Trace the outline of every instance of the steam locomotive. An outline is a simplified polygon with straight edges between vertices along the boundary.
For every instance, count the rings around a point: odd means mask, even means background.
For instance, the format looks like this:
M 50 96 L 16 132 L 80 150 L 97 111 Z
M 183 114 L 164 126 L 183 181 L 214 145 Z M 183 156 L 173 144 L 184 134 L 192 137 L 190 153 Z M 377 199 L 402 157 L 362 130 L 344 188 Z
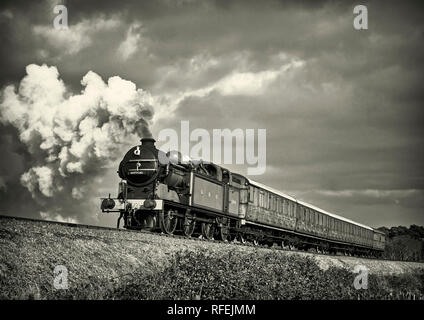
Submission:
M 106 213 L 113 212 L 120 212 L 117 224 L 118 229 L 122 218 L 126 229 L 142 229 L 170 234 L 178 233 L 187 237 L 197 236 L 207 239 L 217 239 L 227 241 L 237 240 L 244 243 L 248 241 L 256 245 L 279 245 L 285 248 L 317 251 L 324 253 L 339 253 L 353 255 L 377 256 L 384 250 L 385 242 L 384 233 L 367 226 L 328 212 L 212 163 L 186 161 L 180 153 L 175 151 L 165 153 L 155 147 L 155 140 L 151 138 L 143 138 L 140 145 L 135 146 L 128 151 L 120 163 L 118 172 L 120 180 L 117 198 L 101 198 L 101 210 Z

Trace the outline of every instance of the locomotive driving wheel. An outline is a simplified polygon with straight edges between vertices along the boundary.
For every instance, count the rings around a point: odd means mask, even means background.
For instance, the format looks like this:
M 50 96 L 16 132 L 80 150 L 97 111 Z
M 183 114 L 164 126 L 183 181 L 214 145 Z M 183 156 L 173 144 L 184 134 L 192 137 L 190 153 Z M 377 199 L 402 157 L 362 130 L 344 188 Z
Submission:
M 166 234 L 173 234 L 176 228 L 177 224 L 178 218 L 175 214 L 175 210 L 166 210 L 168 211 L 161 212 L 160 215 L 160 227 L 162 232 Z
M 213 223 L 211 223 L 203 222 L 201 225 L 201 229 L 202 235 L 203 237 L 209 240 L 212 240 L 215 232 L 215 227 Z
M 195 229 L 196 223 L 194 216 L 189 214 L 186 214 L 184 218 L 184 219 L 181 220 L 182 224 L 182 234 L 187 237 L 191 237 Z
M 224 218 L 223 220 L 219 221 L 219 225 L 217 229 L 217 235 L 218 239 L 224 241 L 228 241 L 230 234 L 229 221 L 226 221 L 228 220 Z

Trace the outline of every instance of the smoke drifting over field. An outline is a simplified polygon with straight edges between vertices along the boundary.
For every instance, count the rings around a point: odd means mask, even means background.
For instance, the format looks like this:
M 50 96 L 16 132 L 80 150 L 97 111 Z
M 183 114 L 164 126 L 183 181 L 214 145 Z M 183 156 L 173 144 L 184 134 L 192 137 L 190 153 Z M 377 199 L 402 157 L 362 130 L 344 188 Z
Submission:
M 60 78 L 57 67 L 31 64 L 26 67 L 27 74 L 21 81 L 18 87 L 11 85 L 3 88 L 0 106 L 0 122 L 4 125 L 10 125 L 17 129 L 19 141 L 25 146 L 28 156 L 24 163 L 25 171 L 15 183 L 20 183 L 31 192 L 32 197 L 41 208 L 41 216 L 46 218 L 87 221 L 94 219 L 92 214 L 94 205 L 98 205 L 98 200 L 92 197 L 94 190 L 100 187 L 99 182 L 105 168 L 122 156 L 123 150 L 142 137 L 150 136 L 149 123 L 153 115 L 151 95 L 141 89 L 137 89 L 135 84 L 117 76 L 109 78 L 106 84 L 100 76 L 91 71 L 84 76 L 81 83 L 84 88 L 80 94 L 71 93 Z

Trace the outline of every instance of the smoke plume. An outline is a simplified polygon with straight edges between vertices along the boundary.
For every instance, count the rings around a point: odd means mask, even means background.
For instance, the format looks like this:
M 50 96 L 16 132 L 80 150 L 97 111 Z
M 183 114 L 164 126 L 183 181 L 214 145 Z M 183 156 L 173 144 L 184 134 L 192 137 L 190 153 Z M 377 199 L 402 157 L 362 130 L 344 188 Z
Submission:
M 11 85 L 3 88 L 0 106 L 0 123 L 5 126 L 13 126 L 17 130 L 20 142 L 24 145 L 29 156 L 25 164 L 25 171 L 20 177 L 20 183 L 31 193 L 32 197 L 42 209 L 41 216 L 83 222 L 95 221 L 94 207 L 98 209 L 98 200 L 92 197 L 99 185 L 107 167 L 123 156 L 123 151 L 142 137 L 150 136 L 148 125 L 153 115 L 152 105 L 153 99 L 148 92 L 136 88 L 135 84 L 116 76 L 111 78 L 105 83 L 100 76 L 91 71 L 84 76 L 81 83 L 84 88 L 79 95 L 71 93 L 60 78 L 57 68 L 31 64 L 26 67 L 26 75 L 21 81 L 18 87 Z

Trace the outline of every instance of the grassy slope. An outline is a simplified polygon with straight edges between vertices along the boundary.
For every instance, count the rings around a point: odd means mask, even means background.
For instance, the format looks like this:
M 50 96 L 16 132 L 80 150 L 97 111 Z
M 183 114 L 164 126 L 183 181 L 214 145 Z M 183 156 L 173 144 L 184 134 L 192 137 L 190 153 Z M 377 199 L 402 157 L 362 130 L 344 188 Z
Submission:
M 417 297 L 424 297 L 424 265 L 418 263 L 381 261 L 343 257 L 327 257 L 226 244 L 170 238 L 149 234 L 78 228 L 62 225 L 5 218 L 0 218 L 0 298 L 5 299 L 123 299 L 265 299 L 362 299 L 401 298 L 413 293 Z M 366 265 L 370 271 L 368 290 L 354 290 L 353 285 L 353 269 L 356 264 Z M 69 290 L 57 290 L 53 288 L 53 270 L 56 265 L 65 265 L 68 269 Z

